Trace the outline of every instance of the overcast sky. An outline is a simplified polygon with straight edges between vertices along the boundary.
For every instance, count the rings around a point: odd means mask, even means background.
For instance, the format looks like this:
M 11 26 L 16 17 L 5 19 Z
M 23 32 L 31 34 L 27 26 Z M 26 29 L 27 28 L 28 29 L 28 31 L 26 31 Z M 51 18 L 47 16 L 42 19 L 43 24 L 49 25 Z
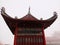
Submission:
M 46 29 L 45 30 L 45 36 L 52 36 L 53 35 L 55 31 L 59 31 L 60 30 L 59 25 L 60 27 L 60 0 L 0 0 L 0 10 L 1 12 L 1 7 L 5 7 L 6 11 L 6 13 L 10 16 L 14 18 L 16 15 L 19 19 L 20 18 L 24 16 L 28 13 L 28 9 L 30 5 L 31 10 L 31 14 L 38 19 L 43 18 L 43 19 L 47 19 L 53 16 L 53 12 L 56 11 L 58 13 L 58 17 L 56 21 L 49 27 Z M 6 24 L 4 20 L 0 14 L 0 42 L 7 43 L 12 45 L 14 40 L 13 41 L 13 36 L 10 30 Z

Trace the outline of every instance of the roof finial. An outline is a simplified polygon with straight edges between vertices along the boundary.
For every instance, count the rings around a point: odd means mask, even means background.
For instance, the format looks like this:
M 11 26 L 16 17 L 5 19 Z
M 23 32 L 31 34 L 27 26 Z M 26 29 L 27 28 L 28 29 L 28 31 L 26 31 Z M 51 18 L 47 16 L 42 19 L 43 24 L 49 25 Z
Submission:
M 30 5 L 29 8 L 28 14 L 30 14 Z

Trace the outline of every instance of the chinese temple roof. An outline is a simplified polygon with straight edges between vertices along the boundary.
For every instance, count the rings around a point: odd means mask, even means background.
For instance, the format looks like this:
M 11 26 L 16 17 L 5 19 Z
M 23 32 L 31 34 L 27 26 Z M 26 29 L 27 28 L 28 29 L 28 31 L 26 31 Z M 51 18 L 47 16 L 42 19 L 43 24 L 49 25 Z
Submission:
M 29 6 L 29 10 L 27 15 L 21 18 L 21 20 L 33 20 L 31 21 L 35 20 L 39 20 L 38 19 L 31 15 L 30 11 L 30 7 Z
M 35 21 L 33 20 L 38 20 L 38 19 L 34 17 L 30 14 L 27 14 L 27 15 L 21 18 L 21 20 L 30 20 Z
M 33 16 L 32 16 L 30 12 L 30 7 L 28 12 L 29 13 L 25 16 L 19 19 L 17 17 L 15 18 L 10 17 L 8 14 L 6 14 L 4 7 L 1 9 L 1 14 L 5 21 L 8 26 L 13 34 L 14 34 L 14 33 L 16 26 L 17 22 L 19 26 L 22 27 L 24 27 L 19 25 L 24 24 L 26 24 L 23 26 L 27 27 L 30 25 L 31 27 L 35 27 L 33 26 L 38 27 L 44 26 L 44 30 L 45 29 L 51 25 L 57 18 L 57 14 L 58 13 L 54 12 L 54 16 L 53 16 L 50 18 L 46 20 L 39 20 Z M 29 24 L 29 25 L 28 26 L 28 24 Z M 26 25 L 27 26 L 25 26 L 25 25 Z

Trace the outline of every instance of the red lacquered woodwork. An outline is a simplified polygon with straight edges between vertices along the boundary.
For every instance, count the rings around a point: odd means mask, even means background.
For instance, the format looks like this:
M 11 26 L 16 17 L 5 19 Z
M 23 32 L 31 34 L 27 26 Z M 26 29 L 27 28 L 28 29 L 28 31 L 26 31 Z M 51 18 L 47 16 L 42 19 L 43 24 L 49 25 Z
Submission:
M 42 20 L 42 17 L 41 20 L 39 20 L 33 16 L 32 16 L 30 12 L 30 8 L 29 7 L 29 11 L 27 15 L 19 19 L 17 17 L 15 18 L 10 17 L 7 13 L 6 15 L 5 9 L 6 8 L 2 7 L 1 12 L 1 14 L 9 28 L 10 28 L 11 31 L 14 36 L 14 45 L 46 45 L 45 37 L 44 30 L 45 29 L 51 25 L 57 18 L 57 14 L 58 13 L 54 12 L 54 16 L 53 16 L 50 18 L 46 20 Z

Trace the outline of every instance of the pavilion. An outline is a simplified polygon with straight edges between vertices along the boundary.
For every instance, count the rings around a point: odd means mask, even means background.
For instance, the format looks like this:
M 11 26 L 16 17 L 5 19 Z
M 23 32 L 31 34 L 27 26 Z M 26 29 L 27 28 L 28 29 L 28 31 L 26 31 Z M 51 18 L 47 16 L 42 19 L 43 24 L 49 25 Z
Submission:
M 8 15 L 5 11 L 5 9 L 6 8 L 2 7 L 1 12 L 1 14 L 9 28 L 10 28 L 11 31 L 14 36 L 14 45 L 46 45 L 45 37 L 44 30 L 44 29 L 48 28 L 52 23 L 53 25 L 53 23 L 57 18 L 57 14 L 58 13 L 54 12 L 54 16 L 53 16 L 50 18 L 46 20 L 43 20 L 41 17 L 41 20 L 39 20 L 33 16 L 32 15 L 30 12 L 30 7 L 28 12 L 29 13 L 25 16 L 19 19 L 17 17 L 13 18 Z

